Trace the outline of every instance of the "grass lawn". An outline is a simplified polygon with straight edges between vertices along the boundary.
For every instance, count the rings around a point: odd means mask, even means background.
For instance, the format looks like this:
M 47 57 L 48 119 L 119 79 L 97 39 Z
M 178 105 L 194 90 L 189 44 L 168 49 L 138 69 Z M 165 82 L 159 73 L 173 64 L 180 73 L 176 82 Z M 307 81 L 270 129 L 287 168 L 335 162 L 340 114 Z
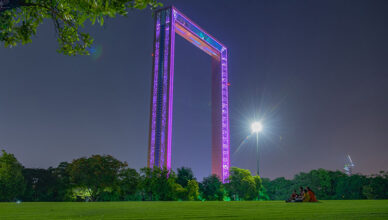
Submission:
M 322 201 L 318 203 L 286 203 L 282 201 L 278 201 L 258 202 L 254 201 L 248 202 L 100 202 L 88 203 L 66 202 L 23 203 L 19 204 L 13 203 L 0 203 L 0 220 L 9 219 L 76 219 L 193 219 L 197 218 L 208 219 L 309 219 L 388 219 L 388 200 L 351 200 L 349 201 Z

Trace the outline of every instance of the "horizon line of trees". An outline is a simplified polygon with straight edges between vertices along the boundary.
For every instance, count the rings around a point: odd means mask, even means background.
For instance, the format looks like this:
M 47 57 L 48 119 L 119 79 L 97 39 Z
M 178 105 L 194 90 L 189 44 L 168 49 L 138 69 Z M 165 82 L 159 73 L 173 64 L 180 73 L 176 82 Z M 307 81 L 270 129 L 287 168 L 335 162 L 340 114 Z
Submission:
M 162 169 L 158 167 L 150 168 L 141 168 L 139 172 L 135 169 L 129 168 L 127 163 L 120 161 L 109 155 L 95 155 L 75 159 L 70 162 L 62 162 L 55 168 L 51 167 L 47 169 L 33 168 L 26 168 L 21 165 L 13 154 L 8 153 L 3 150 L 0 156 L 0 201 L 120 201 L 195 201 L 200 200 L 204 201 L 223 200 L 258 200 L 261 187 L 261 180 L 259 176 L 252 176 L 249 170 L 232 167 L 228 184 L 223 184 L 215 174 L 205 177 L 202 182 L 198 182 L 190 168 L 182 167 L 177 169 L 177 174 L 172 170 Z
M 184 167 L 178 168 L 176 173 L 172 170 L 162 169 L 157 167 L 151 168 L 146 167 L 139 170 L 129 168 L 127 163 L 120 161 L 109 155 L 95 155 L 75 159 L 71 162 L 62 162 L 57 167 L 45 169 L 35 168 L 25 168 L 18 161 L 15 156 L 2 150 L 0 157 L 0 201 L 138 201 L 231 201 L 254 200 L 284 200 L 288 199 L 293 190 L 297 190 L 301 186 L 305 187 L 309 186 L 316 194 L 318 199 L 388 199 L 388 172 L 381 172 L 377 174 L 368 176 L 357 174 L 349 176 L 340 171 L 331 171 L 322 169 L 312 170 L 308 173 L 300 172 L 292 180 L 282 177 L 272 180 L 251 175 L 249 170 L 233 167 L 230 171 L 230 177 L 226 183 L 222 183 L 216 175 L 205 177 L 202 182 L 198 182 L 190 168 Z

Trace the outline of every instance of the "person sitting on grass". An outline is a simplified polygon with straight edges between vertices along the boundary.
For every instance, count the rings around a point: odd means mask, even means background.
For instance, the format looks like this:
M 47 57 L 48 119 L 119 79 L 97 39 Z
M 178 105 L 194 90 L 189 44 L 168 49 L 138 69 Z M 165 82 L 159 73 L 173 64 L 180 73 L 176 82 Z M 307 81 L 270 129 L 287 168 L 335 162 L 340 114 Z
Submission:
M 300 192 L 299 197 L 303 198 L 304 196 L 304 189 L 301 185 L 300 190 Z
M 304 202 L 309 202 L 310 200 L 310 196 L 307 190 L 308 189 L 304 189 L 303 203 Z
M 309 198 L 310 196 L 309 201 L 310 202 L 317 202 L 317 200 L 314 192 L 308 187 L 307 187 Z
M 300 194 L 298 194 L 300 195 L 296 194 L 296 190 L 293 192 L 297 195 L 296 196 L 294 200 L 294 202 L 302 202 L 303 200 L 303 193 L 304 195 L 303 187 L 300 187 Z
M 297 196 L 296 191 L 295 189 L 291 196 L 288 200 L 285 201 L 287 202 L 295 202 L 296 199 L 298 195 Z
M 298 197 L 295 198 L 295 202 L 302 202 L 303 200 L 304 195 L 304 191 L 303 187 L 300 187 L 300 194 L 296 196 Z
M 298 195 L 296 194 L 296 190 L 294 190 L 291 196 L 291 199 L 294 200 L 295 200 Z

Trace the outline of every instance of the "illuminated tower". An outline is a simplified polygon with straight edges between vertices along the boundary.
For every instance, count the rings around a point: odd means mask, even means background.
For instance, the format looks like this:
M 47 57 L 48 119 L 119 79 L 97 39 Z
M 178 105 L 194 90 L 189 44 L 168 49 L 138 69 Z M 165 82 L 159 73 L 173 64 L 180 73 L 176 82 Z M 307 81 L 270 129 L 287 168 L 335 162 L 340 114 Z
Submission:
M 230 144 L 229 125 L 228 102 L 228 82 L 227 59 L 227 48 L 180 12 L 175 7 L 169 7 L 157 11 L 155 15 L 155 31 L 153 61 L 153 79 L 152 83 L 150 121 L 148 156 L 148 167 L 156 166 L 171 169 L 172 114 L 173 100 L 174 53 L 175 43 L 175 33 L 181 36 L 212 57 L 212 73 L 211 77 L 212 83 L 212 167 L 212 173 L 217 175 L 224 182 L 229 177 L 230 161 Z

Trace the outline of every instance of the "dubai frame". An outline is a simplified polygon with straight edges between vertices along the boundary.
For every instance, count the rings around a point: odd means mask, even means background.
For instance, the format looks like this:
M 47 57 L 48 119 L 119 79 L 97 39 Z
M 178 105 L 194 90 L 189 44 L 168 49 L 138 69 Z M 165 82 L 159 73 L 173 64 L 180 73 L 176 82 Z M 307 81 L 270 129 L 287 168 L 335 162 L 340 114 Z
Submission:
M 156 11 L 155 16 L 155 31 L 153 61 L 153 76 L 151 98 L 150 124 L 148 154 L 148 167 L 152 167 L 156 166 L 161 167 L 171 168 L 172 117 L 173 99 L 174 55 L 175 41 L 175 33 L 181 36 L 212 57 L 212 73 L 211 77 L 212 83 L 212 108 L 211 112 L 212 134 L 212 174 L 216 174 L 223 182 L 228 178 L 230 166 L 230 138 L 228 104 L 228 82 L 227 59 L 227 48 L 180 12 L 172 6 Z

